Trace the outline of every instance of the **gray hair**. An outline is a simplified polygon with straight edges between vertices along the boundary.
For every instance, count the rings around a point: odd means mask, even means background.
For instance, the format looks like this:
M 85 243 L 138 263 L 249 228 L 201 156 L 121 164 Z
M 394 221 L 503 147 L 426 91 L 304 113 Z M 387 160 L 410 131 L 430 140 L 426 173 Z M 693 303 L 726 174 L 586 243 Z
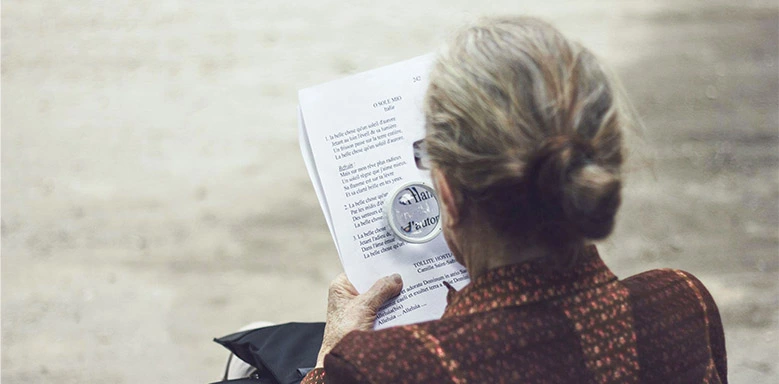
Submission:
M 612 82 L 593 54 L 579 44 L 571 42 L 549 24 L 533 18 L 518 17 L 486 19 L 460 32 L 439 54 L 431 75 L 425 106 L 427 135 L 425 140 L 431 160 L 469 204 L 507 235 L 525 235 L 532 232 L 552 232 L 549 242 L 593 240 L 607 237 L 613 229 L 615 216 L 620 203 L 621 178 L 620 169 L 623 162 L 622 129 L 629 121 L 622 99 L 616 97 Z

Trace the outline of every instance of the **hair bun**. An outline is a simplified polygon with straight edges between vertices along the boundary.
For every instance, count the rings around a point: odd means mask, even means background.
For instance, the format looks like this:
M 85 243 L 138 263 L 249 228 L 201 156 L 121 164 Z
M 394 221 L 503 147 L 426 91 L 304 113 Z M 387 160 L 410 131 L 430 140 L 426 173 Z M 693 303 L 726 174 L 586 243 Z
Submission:
M 594 150 L 590 143 L 575 136 L 555 136 L 544 141 L 533 160 L 529 165 L 527 177 L 534 186 L 536 200 L 548 214 L 555 215 L 567 222 L 577 232 L 583 237 L 595 240 L 604 238 L 610 234 L 613 229 L 615 216 L 621 201 L 620 193 L 621 183 L 619 176 L 607 169 L 593 162 Z
M 605 238 L 612 232 L 615 222 L 615 216 L 621 202 L 621 181 L 618 177 L 601 166 L 593 164 L 588 164 L 574 170 L 568 177 L 568 182 L 564 187 L 563 210 L 567 217 L 584 237 L 595 240 Z

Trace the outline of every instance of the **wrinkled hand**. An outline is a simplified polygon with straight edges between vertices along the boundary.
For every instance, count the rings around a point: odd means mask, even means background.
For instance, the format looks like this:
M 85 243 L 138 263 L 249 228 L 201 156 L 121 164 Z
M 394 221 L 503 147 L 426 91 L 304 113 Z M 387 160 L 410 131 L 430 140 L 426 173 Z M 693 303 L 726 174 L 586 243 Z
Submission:
M 360 295 L 343 272 L 331 282 L 329 290 L 327 316 L 322 345 L 318 357 L 316 367 L 323 367 L 324 357 L 345 335 L 354 330 L 372 330 L 378 309 L 389 299 L 398 295 L 402 289 L 402 280 L 400 275 L 396 274 L 379 279 L 369 290 Z

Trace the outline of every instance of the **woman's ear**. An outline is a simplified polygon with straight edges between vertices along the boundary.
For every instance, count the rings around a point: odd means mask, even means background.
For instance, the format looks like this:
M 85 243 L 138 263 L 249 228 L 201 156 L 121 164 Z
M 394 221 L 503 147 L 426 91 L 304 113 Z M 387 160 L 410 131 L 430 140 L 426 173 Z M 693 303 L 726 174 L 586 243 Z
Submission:
M 434 182 L 441 205 L 447 219 L 447 224 L 450 226 L 456 226 L 460 220 L 460 206 L 454 191 L 453 191 L 447 178 L 438 168 L 433 168 L 432 173 Z

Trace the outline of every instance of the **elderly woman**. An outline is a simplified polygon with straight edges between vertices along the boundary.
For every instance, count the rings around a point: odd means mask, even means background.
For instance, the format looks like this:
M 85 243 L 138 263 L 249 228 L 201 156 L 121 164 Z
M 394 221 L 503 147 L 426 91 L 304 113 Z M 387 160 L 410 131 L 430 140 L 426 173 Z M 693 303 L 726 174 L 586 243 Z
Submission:
M 342 274 L 331 285 L 325 334 L 316 368 L 305 377 L 304 383 L 358 383 L 631 382 L 727 382 L 724 337 L 717 307 L 704 286 L 693 275 L 677 270 L 653 270 L 620 281 L 603 262 L 591 242 L 610 235 L 620 202 L 623 131 L 629 122 L 626 108 L 595 57 L 580 45 L 570 42 L 549 24 L 530 18 L 488 19 L 461 32 L 440 54 L 432 72 L 426 100 L 426 139 L 434 181 L 443 210 L 443 234 L 456 259 L 467 268 L 473 281 L 459 292 L 450 288 L 447 309 L 440 320 L 376 331 L 371 331 L 378 306 L 401 291 L 402 283 L 397 275 L 385 278 L 360 295 Z

